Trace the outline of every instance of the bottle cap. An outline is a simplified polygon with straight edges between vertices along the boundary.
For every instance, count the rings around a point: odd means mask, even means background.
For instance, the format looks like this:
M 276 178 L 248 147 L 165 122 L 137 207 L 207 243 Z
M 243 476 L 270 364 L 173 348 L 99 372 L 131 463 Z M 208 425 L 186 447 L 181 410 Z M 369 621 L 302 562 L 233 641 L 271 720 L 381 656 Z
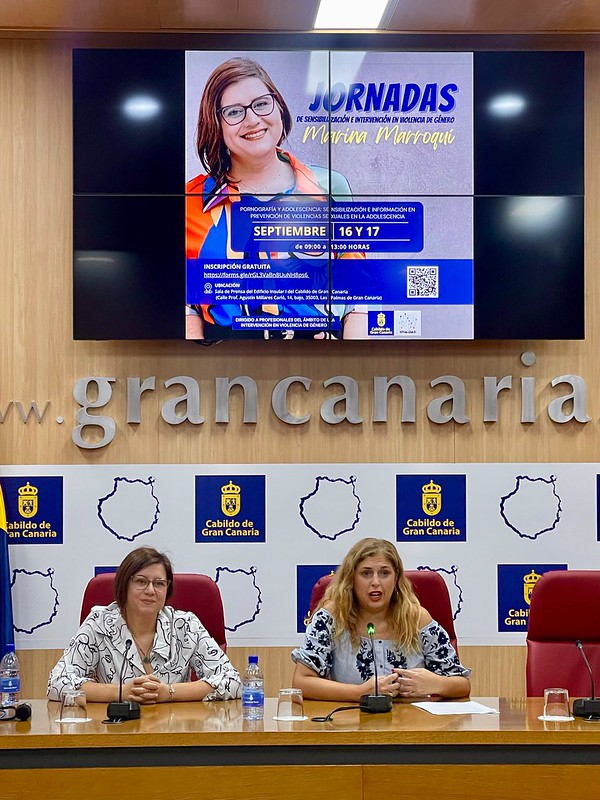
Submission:
M 258 664 L 258 656 L 256 655 L 250 655 L 248 658 L 248 663 L 251 664 Z

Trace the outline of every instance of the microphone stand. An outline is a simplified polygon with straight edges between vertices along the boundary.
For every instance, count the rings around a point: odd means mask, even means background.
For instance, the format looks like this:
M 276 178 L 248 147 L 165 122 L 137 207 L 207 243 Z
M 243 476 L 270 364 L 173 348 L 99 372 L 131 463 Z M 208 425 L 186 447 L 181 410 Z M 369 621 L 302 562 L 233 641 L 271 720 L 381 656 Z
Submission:
M 108 704 L 107 709 L 107 719 L 102 722 L 108 724 L 118 724 L 124 721 L 129 720 L 139 719 L 141 714 L 140 704 L 132 700 L 124 701 L 122 700 L 123 681 L 128 652 L 132 645 L 132 639 L 127 639 L 125 643 L 125 650 L 119 678 L 119 697 L 118 701 L 113 701 Z
M 374 647 L 374 638 L 375 628 L 372 623 L 367 623 L 367 632 L 370 638 L 371 650 L 373 661 L 375 681 L 375 694 L 365 694 L 360 697 L 360 710 L 369 713 L 386 713 L 392 711 L 392 696 L 379 694 L 378 685 L 378 678 L 376 661 Z
M 587 668 L 590 676 L 591 692 L 591 698 L 583 699 L 577 699 L 573 701 L 573 716 L 582 717 L 589 721 L 600 721 L 600 699 L 595 698 L 595 692 L 593 672 L 588 659 L 585 653 L 581 640 L 576 640 L 575 644 L 585 662 Z

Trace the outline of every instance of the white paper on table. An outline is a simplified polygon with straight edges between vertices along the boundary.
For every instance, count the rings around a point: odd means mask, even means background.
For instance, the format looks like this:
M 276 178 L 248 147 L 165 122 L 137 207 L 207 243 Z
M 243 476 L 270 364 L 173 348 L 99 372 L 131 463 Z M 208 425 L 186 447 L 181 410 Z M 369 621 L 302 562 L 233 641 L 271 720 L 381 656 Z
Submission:
M 411 704 L 414 706 L 435 715 L 472 714 L 494 714 L 498 713 L 495 709 L 481 704 L 474 701 L 467 701 L 465 702 L 417 702 Z

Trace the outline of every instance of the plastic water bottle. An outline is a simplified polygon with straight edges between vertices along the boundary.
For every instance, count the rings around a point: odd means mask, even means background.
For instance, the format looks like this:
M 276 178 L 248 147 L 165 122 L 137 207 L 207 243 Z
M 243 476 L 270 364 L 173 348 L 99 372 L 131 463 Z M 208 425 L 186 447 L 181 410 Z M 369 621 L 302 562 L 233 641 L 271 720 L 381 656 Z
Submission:
M 10 706 L 15 705 L 19 702 L 20 696 L 20 666 L 19 661 L 15 653 L 15 647 L 13 643 L 6 646 L 6 651 L 0 663 L 0 706 Z
M 264 680 L 262 672 L 258 665 L 258 656 L 252 655 L 248 657 L 248 665 L 242 680 L 242 714 L 243 720 L 259 720 L 263 719 L 264 713 Z

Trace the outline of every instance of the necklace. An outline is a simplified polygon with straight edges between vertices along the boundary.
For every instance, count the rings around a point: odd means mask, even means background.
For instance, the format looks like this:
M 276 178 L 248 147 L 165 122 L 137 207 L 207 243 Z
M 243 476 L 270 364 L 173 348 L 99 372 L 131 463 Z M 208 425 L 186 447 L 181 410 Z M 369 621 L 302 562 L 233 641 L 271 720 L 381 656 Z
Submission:
M 280 179 L 278 174 L 271 182 L 260 187 L 252 186 L 244 180 L 238 181 L 238 187 L 242 193 L 244 189 L 254 195 L 267 194 L 272 194 L 273 192 L 270 188 L 270 186 L 275 184 Z
M 261 186 L 255 186 L 251 185 L 244 179 L 240 179 L 238 182 L 238 189 L 241 193 L 245 190 L 255 195 L 265 194 L 274 195 L 288 190 L 281 187 L 280 185 L 283 181 L 284 173 L 280 167 L 277 172 L 271 177 L 269 181 Z
M 151 660 L 150 656 L 152 652 L 152 644 L 147 651 L 142 648 L 133 634 L 132 634 L 134 641 L 139 652 L 142 657 L 143 664 L 150 664 Z

